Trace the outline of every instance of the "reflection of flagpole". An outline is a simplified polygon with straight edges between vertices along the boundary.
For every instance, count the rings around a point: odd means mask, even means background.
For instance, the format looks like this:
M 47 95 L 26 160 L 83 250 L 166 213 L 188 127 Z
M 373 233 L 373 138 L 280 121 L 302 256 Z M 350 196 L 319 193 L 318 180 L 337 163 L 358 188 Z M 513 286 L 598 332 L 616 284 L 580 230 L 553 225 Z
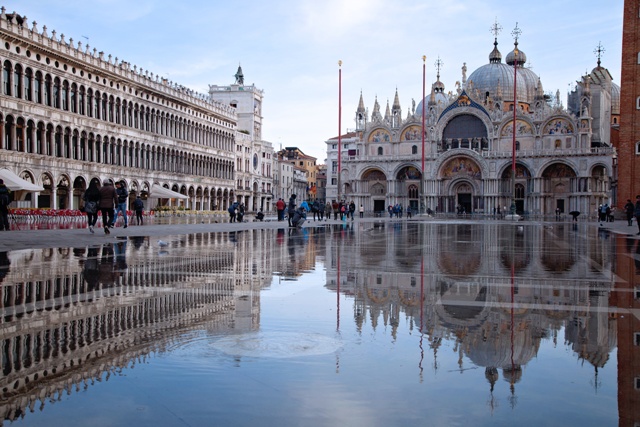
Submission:
M 420 200 L 421 205 L 426 206 L 426 200 L 424 200 L 425 194 L 425 178 L 424 174 L 425 166 L 425 111 L 426 107 L 425 98 L 426 94 L 425 90 L 426 82 L 426 55 L 422 55 L 423 63 L 423 67 L 422 90 L 422 127 L 421 131 L 422 135 L 422 148 L 421 179 L 422 183 L 421 184 L 422 196 Z M 422 206 L 419 207 L 419 212 L 422 213 Z
M 340 60 L 338 61 L 339 69 L 339 83 L 338 116 L 338 160 L 337 183 L 337 201 L 340 202 L 341 198 L 341 69 L 342 61 Z
M 421 258 L 420 288 L 420 330 L 419 328 L 420 336 L 419 344 L 420 352 L 420 363 L 419 361 L 420 380 L 422 383 L 423 377 L 423 369 L 422 365 L 424 357 L 423 341 L 424 333 L 423 329 L 424 323 L 424 254 Z M 423 98 L 423 105 L 424 103 L 424 96 Z

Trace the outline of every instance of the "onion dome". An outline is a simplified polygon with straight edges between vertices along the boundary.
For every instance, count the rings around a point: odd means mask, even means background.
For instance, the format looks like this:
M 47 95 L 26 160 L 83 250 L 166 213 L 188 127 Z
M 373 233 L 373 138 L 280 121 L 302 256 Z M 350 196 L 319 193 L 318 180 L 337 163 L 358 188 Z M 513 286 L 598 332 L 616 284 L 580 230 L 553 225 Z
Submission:
M 620 86 L 612 82 L 611 87 L 611 114 L 615 115 L 619 115 L 620 113 Z

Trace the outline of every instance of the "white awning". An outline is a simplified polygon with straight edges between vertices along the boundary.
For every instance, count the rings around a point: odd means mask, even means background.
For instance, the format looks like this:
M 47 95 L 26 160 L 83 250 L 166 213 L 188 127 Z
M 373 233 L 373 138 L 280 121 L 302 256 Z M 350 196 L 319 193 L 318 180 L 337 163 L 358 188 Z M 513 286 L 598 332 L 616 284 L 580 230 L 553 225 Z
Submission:
M 26 190 L 27 191 L 44 191 L 44 188 L 34 184 L 21 178 L 17 175 L 11 171 L 7 169 L 0 169 L 0 178 L 4 180 L 4 184 L 12 191 Z
M 150 191 L 149 196 L 154 198 L 181 199 L 188 199 L 188 196 L 173 191 L 163 187 L 159 185 L 153 184 Z

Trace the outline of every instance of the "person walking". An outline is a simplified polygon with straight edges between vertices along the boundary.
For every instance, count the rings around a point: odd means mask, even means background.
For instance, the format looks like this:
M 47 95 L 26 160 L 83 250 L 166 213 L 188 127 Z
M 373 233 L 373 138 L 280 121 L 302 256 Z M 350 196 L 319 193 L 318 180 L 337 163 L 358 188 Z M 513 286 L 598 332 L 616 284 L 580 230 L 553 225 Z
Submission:
M 1 218 L 0 227 L 0 231 L 4 230 L 9 231 L 10 229 L 8 207 L 12 200 L 12 196 L 10 191 L 4 183 L 4 179 L 0 179 L 0 214 Z
M 140 195 L 137 195 L 135 201 L 134 199 L 133 207 L 135 211 L 137 223 L 137 225 L 143 225 L 143 216 L 144 204 L 140 197 Z
M 331 220 L 331 214 L 333 210 L 332 205 L 332 203 L 327 201 L 325 204 L 325 221 L 328 221 L 330 218 Z
M 635 207 L 630 198 L 629 200 L 628 198 L 627 202 L 624 207 L 628 224 L 628 226 L 632 226 L 632 220 L 634 215 Z
M 351 201 L 348 208 L 349 213 L 348 213 L 351 218 L 352 222 L 354 219 L 354 215 L 356 208 L 355 202 L 353 201 Z
M 97 180 L 92 180 L 89 186 L 85 192 L 83 196 L 84 206 L 84 211 L 87 216 L 88 230 L 89 228 L 90 233 L 94 233 L 94 227 L 97 221 L 98 215 L 98 205 L 100 201 L 101 197 L 99 189 Z
M 231 223 L 236 222 L 237 210 L 239 205 L 238 202 L 234 202 L 228 209 L 229 215 L 229 222 Z
M 362 218 L 364 217 L 364 208 L 362 204 L 361 204 L 359 208 L 359 217 Z
M 282 198 L 281 199 L 280 197 L 276 203 L 277 215 L 278 221 L 283 221 L 284 219 L 284 214 L 286 206 L 286 204 Z
M 287 214 L 288 222 L 289 227 L 293 227 L 292 222 L 293 216 L 295 212 L 296 208 L 296 194 L 292 194 L 289 199 L 288 206 Z
M 636 198 L 635 208 L 634 212 L 638 226 L 639 231 L 636 235 L 640 235 L 640 195 L 637 195 Z
M 100 195 L 99 207 L 102 213 L 102 217 L 105 234 L 110 234 L 109 228 L 113 228 L 114 216 L 114 208 L 118 200 L 118 196 L 111 180 L 105 180 L 102 187 L 99 189 Z
M 337 217 L 340 210 L 340 204 L 335 200 L 333 200 L 332 204 L 332 208 L 334 219 L 335 220 L 337 220 Z
M 116 183 L 117 189 L 116 188 L 117 200 L 116 211 L 114 217 L 114 221 L 112 225 L 114 225 L 117 220 L 119 214 L 121 211 L 124 219 L 124 228 L 128 228 L 127 205 L 128 193 L 124 181 L 120 181 Z

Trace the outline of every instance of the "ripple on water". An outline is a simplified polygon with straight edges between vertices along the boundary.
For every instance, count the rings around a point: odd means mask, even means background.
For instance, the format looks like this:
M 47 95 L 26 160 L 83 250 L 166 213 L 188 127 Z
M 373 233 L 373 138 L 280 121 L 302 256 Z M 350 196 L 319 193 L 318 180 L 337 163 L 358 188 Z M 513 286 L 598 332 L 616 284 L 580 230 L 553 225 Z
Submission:
M 259 331 L 240 335 L 227 336 L 216 341 L 212 344 L 215 349 L 234 356 L 274 358 L 287 358 L 328 354 L 332 353 L 342 347 L 342 341 L 321 334 L 289 332 L 263 332 Z

